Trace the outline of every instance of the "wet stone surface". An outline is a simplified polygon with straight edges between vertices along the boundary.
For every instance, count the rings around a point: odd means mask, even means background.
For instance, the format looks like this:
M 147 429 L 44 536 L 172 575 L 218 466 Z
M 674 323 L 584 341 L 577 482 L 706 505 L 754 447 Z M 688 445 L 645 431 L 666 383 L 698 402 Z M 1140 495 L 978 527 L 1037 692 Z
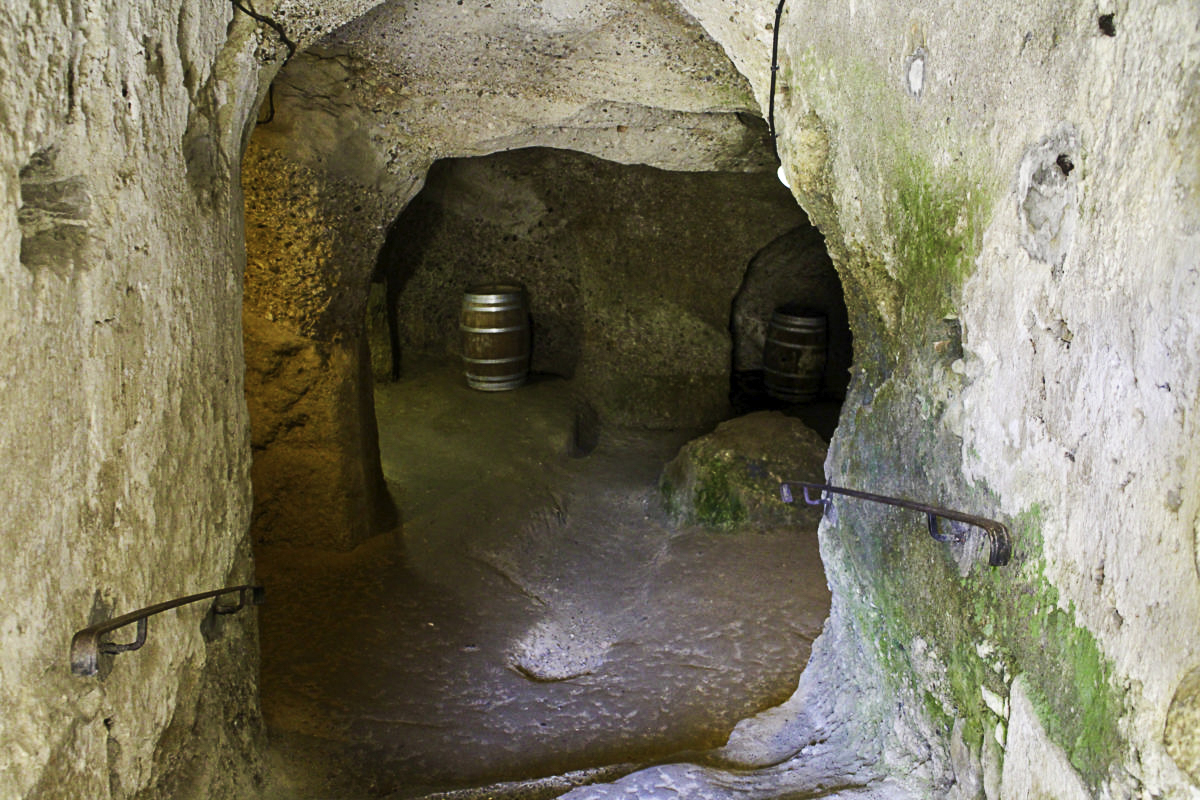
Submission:
M 426 365 L 376 392 L 385 474 L 405 517 L 402 530 L 373 539 L 349 554 L 276 546 L 259 548 L 259 575 L 271 593 L 262 613 L 264 711 L 271 736 L 277 797 L 419 796 L 427 792 L 548 776 L 621 763 L 648 763 L 680 752 L 720 746 L 738 721 L 789 697 L 829 608 L 814 530 L 746 527 L 728 533 L 669 525 L 655 487 L 662 469 L 689 435 L 604 430 L 590 455 L 572 458 L 576 402 L 566 381 L 536 380 L 514 392 L 487 394 L 467 389 L 455 368 Z

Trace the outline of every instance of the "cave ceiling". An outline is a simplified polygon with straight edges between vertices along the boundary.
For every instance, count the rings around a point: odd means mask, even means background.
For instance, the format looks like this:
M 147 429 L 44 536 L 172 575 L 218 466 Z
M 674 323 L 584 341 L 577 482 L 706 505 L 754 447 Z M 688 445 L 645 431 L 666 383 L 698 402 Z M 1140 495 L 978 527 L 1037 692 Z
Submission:
M 642 163 L 667 169 L 753 171 L 775 169 L 766 128 L 750 87 L 718 44 L 687 14 L 666 0 L 632 3 L 615 0 L 500 0 L 460 3 L 455 0 L 403 0 L 363 8 L 345 23 L 315 40 L 286 65 L 275 82 L 276 121 L 259 132 L 262 142 L 304 163 L 345 178 L 380 187 L 440 158 L 481 155 L 532 146 L 572 149 L 622 163 Z M 284 6 L 288 25 L 304 26 L 301 8 Z

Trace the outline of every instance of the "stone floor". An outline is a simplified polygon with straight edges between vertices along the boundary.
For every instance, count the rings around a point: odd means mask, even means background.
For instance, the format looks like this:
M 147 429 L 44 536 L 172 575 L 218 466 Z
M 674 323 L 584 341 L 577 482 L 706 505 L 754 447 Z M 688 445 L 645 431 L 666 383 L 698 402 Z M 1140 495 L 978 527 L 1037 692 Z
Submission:
M 422 797 L 445 791 L 456 797 L 552 797 L 579 783 L 722 744 L 737 722 L 789 697 L 829 608 L 815 531 L 744 529 L 730 534 L 670 526 L 654 486 L 663 467 L 690 433 L 592 430 L 568 381 L 542 377 L 513 392 L 489 394 L 468 390 L 452 365 L 412 366 L 404 380 L 378 388 L 376 397 L 385 474 L 404 517 L 402 529 L 373 539 L 349 554 L 270 546 L 257 552 L 259 577 L 269 588 L 271 602 L 262 608 L 262 700 L 271 740 L 271 798 Z

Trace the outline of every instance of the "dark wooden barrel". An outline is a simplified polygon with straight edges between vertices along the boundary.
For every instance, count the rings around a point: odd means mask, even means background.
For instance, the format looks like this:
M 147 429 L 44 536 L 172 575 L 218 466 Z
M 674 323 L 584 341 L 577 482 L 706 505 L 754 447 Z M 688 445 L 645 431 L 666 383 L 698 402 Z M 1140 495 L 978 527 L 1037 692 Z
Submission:
M 763 351 L 764 380 L 768 394 L 778 399 L 794 403 L 812 402 L 819 396 L 823 381 L 827 344 L 827 318 L 823 313 L 788 304 L 777 308 L 772 314 Z
M 468 386 L 483 391 L 500 391 L 514 389 L 524 384 L 529 372 L 531 339 L 528 304 L 524 287 L 517 283 L 497 282 L 470 287 L 464 294 L 460 322 L 464 368 Z

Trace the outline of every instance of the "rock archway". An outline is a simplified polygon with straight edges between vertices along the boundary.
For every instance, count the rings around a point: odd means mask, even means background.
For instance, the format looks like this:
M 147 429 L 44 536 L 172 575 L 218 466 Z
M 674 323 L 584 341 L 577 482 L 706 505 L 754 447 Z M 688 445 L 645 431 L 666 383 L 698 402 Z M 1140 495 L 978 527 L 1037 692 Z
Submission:
M 686 172 L 760 172 L 774 204 L 795 209 L 784 189 L 773 182 L 774 158 L 748 86 L 716 44 L 669 2 L 631 9 L 615 3 L 473 9 L 435 2 L 413 11 L 386 3 L 330 35 L 296 58 L 275 81 L 273 120 L 256 128 L 243 165 L 248 257 L 244 316 L 255 461 L 256 527 L 260 539 L 348 548 L 394 521 L 379 471 L 366 362 L 365 311 L 376 258 L 391 221 L 416 193 L 435 159 L 542 146 L 576 150 L 618 162 Z M 692 352 L 651 368 L 660 386 L 607 383 L 609 416 L 639 423 L 699 425 L 720 420 L 727 402 L 720 377 L 700 396 L 651 413 L 646 393 L 657 392 L 660 406 L 669 391 L 695 389 L 695 374 L 727 375 L 728 306 L 738 277 L 711 308 L 668 318 L 656 311 L 648 325 L 690 324 L 710 366 L 689 373 Z M 700 214 L 755 220 L 767 208 L 739 208 L 762 203 L 748 195 L 713 200 Z M 768 223 L 740 260 L 799 221 Z M 589 369 L 597 374 L 621 352 L 597 343 Z

